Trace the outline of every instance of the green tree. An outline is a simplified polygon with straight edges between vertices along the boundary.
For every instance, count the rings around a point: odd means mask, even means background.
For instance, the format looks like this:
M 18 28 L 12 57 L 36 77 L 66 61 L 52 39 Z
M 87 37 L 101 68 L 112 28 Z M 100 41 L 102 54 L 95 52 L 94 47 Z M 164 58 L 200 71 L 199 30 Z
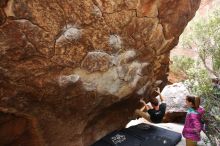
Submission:
M 173 63 L 172 62 L 171 69 L 172 71 L 176 73 L 181 72 L 186 76 L 187 76 L 187 70 L 193 67 L 195 62 L 194 60 L 188 57 L 184 56 L 173 56 L 171 59 Z
M 198 50 L 199 54 L 199 56 L 205 68 L 213 75 L 217 78 L 219 78 L 220 76 L 220 25 L 220 8 L 215 8 L 214 10 L 209 13 L 206 17 L 199 17 L 199 16 L 191 22 L 190 22 L 188 27 L 181 37 L 180 41 L 180 45 L 185 48 L 194 48 Z M 211 60 L 211 66 L 207 64 L 209 64 L 208 60 Z

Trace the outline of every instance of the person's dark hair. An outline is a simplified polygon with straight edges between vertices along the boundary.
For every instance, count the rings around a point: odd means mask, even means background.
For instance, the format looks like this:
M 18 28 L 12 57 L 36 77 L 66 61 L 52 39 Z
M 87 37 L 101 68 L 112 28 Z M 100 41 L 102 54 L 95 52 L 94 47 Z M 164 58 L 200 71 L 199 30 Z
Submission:
M 187 95 L 186 98 L 187 101 L 192 103 L 193 104 L 193 108 L 196 109 L 198 109 L 200 104 L 200 97 Z
M 157 98 L 150 98 L 150 103 L 155 106 L 158 106 L 159 104 L 159 102 Z

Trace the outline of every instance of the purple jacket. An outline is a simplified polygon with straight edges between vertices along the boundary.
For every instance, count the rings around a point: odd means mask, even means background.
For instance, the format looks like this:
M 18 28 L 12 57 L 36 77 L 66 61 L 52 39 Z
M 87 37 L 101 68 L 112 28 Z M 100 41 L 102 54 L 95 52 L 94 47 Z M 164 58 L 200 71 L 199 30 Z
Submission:
M 202 129 L 203 126 L 201 122 L 201 119 L 205 112 L 204 108 L 200 107 L 196 110 L 195 110 L 191 108 L 190 107 L 187 111 L 186 120 L 185 118 L 185 123 L 182 133 L 184 138 L 189 139 L 195 141 L 200 141 L 200 133 Z

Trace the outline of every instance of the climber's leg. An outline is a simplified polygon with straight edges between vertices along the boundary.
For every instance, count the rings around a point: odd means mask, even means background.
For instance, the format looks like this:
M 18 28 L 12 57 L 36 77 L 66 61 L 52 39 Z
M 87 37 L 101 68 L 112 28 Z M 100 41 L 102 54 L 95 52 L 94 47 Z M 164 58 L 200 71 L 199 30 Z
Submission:
M 151 122 L 150 117 L 150 115 L 149 114 L 138 109 L 136 110 L 135 111 L 135 115 L 140 116 L 144 118 L 148 121 Z

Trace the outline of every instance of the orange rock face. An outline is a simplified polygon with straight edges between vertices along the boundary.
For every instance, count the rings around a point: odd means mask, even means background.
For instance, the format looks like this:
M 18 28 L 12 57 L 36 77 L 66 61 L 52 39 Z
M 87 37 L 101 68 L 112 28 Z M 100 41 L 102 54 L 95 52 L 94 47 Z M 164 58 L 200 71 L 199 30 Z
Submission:
M 167 75 L 169 68 L 169 54 L 171 49 L 178 43 L 178 39 L 187 24 L 193 17 L 200 4 L 200 0 L 107 0 L 70 0 L 66 1 L 50 0 L 24 0 L 20 1 L 12 0 L 0 0 L 0 107 L 13 109 L 19 114 L 24 114 L 33 117 L 36 122 L 36 128 L 42 138 L 42 145 L 88 146 L 101 137 L 111 131 L 124 126 L 132 117 L 134 109 L 138 107 L 138 101 L 140 96 L 152 96 L 155 87 L 159 87 L 163 88 L 167 81 Z M 18 129 L 18 133 L 8 130 L 9 135 L 20 135 L 23 131 Z M 20 128 L 25 128 L 24 122 L 17 119 Z M 35 145 L 31 141 L 28 146 Z M 28 138 L 21 139 L 28 142 Z

